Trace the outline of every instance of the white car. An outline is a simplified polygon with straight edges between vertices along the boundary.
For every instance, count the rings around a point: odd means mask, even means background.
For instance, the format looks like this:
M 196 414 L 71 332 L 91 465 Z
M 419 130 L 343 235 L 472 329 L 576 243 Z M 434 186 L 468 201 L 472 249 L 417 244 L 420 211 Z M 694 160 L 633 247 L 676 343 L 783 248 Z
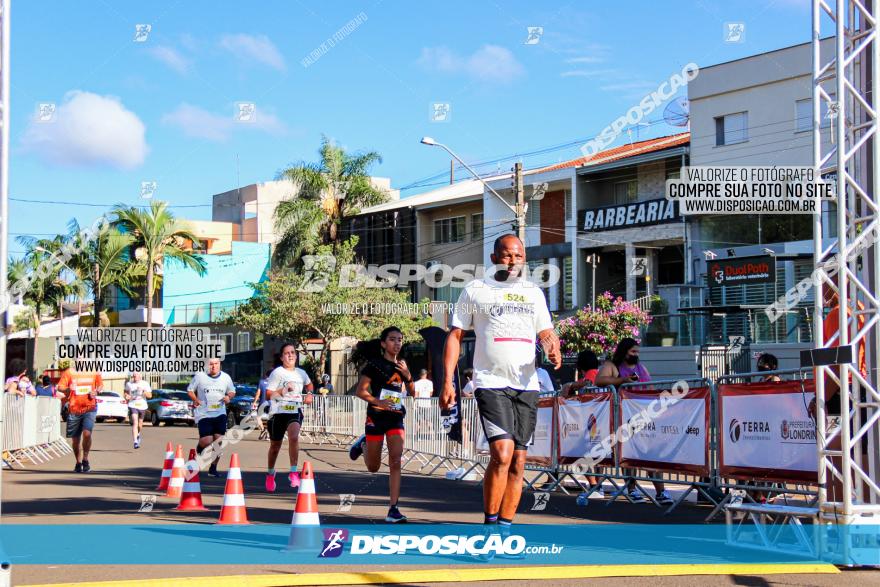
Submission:
M 111 391 L 103 391 L 98 393 L 97 398 L 97 408 L 96 421 L 101 422 L 109 418 L 114 418 L 119 422 L 125 422 L 128 416 L 128 407 L 127 403 L 119 393 Z

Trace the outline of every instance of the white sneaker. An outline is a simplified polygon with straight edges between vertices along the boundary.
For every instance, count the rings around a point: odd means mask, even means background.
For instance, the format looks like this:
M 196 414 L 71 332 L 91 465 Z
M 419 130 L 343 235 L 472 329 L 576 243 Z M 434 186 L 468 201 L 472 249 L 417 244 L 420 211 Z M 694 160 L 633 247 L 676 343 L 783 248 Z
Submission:
M 644 494 L 638 489 L 632 489 L 628 494 L 630 501 L 637 503 L 641 503 L 647 500 Z
M 664 490 L 656 494 L 656 499 L 659 504 L 664 505 L 670 505 L 674 503 L 674 500 L 668 492 Z

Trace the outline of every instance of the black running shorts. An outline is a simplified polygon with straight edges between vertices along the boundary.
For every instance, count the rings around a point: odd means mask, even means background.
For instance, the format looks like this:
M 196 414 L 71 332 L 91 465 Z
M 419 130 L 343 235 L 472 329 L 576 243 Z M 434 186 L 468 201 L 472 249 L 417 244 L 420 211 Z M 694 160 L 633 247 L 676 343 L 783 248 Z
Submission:
M 484 431 L 490 444 L 495 440 L 510 439 L 514 441 L 515 450 L 526 450 L 531 443 L 537 420 L 538 391 L 524 391 L 507 388 L 490 389 L 478 388 L 475 392 L 475 396 Z
M 276 413 L 269 419 L 268 424 L 270 439 L 272 441 L 283 441 L 286 432 L 290 424 L 295 423 L 303 424 L 303 415 L 302 410 L 294 413 Z

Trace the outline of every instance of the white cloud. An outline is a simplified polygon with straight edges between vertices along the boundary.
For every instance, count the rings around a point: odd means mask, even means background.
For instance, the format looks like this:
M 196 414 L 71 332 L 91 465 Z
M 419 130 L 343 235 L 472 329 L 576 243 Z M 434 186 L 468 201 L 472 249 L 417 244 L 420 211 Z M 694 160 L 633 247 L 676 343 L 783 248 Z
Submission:
M 420 65 L 430 70 L 446 73 L 463 73 L 475 79 L 490 82 L 508 82 L 524 74 L 524 68 L 509 50 L 503 47 L 492 45 L 485 45 L 471 55 L 459 56 L 446 47 L 423 48 L 419 61 Z
M 581 56 L 583 57 L 578 57 L 566 59 L 565 62 L 570 64 L 583 63 L 600 63 L 605 61 L 605 59 L 601 57 L 597 56 Z
M 213 114 L 201 108 L 182 102 L 175 110 L 162 116 L 162 123 L 178 127 L 188 136 L 195 138 L 200 138 L 215 141 L 223 141 L 227 139 L 233 122 L 231 116 L 224 117 Z
M 159 45 L 159 46 L 151 47 L 147 49 L 148 53 L 155 58 L 169 66 L 172 69 L 181 74 L 187 73 L 191 65 L 191 61 L 183 56 L 181 53 L 172 47 Z
M 220 46 L 243 60 L 252 60 L 262 63 L 283 72 L 286 68 L 283 56 L 266 35 L 230 34 L 221 37 Z
M 145 126 L 138 116 L 124 107 L 119 98 L 76 90 L 67 93 L 62 103 L 57 106 L 55 120 L 51 122 L 31 121 L 22 138 L 23 147 L 53 163 L 68 165 L 105 165 L 116 168 L 129 169 L 142 165 L 149 150 L 145 140 Z
M 229 114 L 225 116 L 212 113 L 202 108 L 186 103 L 182 103 L 173 111 L 162 116 L 162 123 L 180 128 L 186 136 L 218 142 L 226 141 L 232 132 L 242 130 L 257 130 L 271 134 L 278 135 L 287 134 L 288 130 L 285 124 L 272 113 L 263 111 L 258 104 L 253 122 L 236 122 L 233 117 L 234 109 L 230 109 Z

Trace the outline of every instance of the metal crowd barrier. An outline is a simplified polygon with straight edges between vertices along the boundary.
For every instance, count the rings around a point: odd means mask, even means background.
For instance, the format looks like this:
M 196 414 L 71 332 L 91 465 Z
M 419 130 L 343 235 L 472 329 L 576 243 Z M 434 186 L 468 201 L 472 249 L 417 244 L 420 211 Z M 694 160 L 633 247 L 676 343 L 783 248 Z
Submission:
M 539 410 L 552 410 L 549 428 L 549 451 L 546 445 L 546 430 L 536 430 L 536 437 L 544 440 L 539 450 L 527 455 L 525 481 L 528 489 L 569 493 L 570 489 L 591 494 L 607 483 L 613 487 L 607 506 L 621 498 L 631 501 L 628 490 L 631 483 L 654 504 L 661 507 L 652 492 L 642 490 L 642 484 L 657 482 L 675 485 L 680 493 L 664 513 L 670 514 L 694 492 L 699 500 L 715 506 L 707 521 L 719 515 L 730 501 L 744 491 L 749 501 L 757 493 L 780 496 L 797 495 L 814 500 L 816 492 L 808 488 L 809 482 L 792 483 L 781 479 L 767 480 L 756 477 L 723 478 L 719 475 L 722 432 L 719 428 L 719 397 L 716 383 L 706 378 L 679 379 L 660 380 L 622 385 L 618 388 L 583 388 L 570 398 L 561 397 L 558 392 L 540 395 Z M 617 432 L 624 423 L 621 395 L 644 394 L 642 398 L 628 397 L 637 401 L 669 389 L 683 380 L 689 387 L 687 399 L 705 399 L 709 405 L 705 415 L 706 453 L 702 464 L 686 465 L 676 462 L 651 461 L 641 462 L 622 458 L 622 444 L 615 444 L 610 457 L 585 468 L 583 459 L 560 454 L 562 442 L 559 409 L 568 402 L 604 394 L 610 405 L 609 432 Z M 438 398 L 408 398 L 404 399 L 407 412 L 405 420 L 406 432 L 402 464 L 405 469 L 427 475 L 455 470 L 455 477 L 462 479 L 482 478 L 489 460 L 489 454 L 474 398 L 462 398 L 460 415 L 462 430 L 461 440 L 452 441 L 441 425 L 442 417 Z M 303 435 L 309 442 L 347 444 L 363 433 L 367 404 L 355 396 L 317 396 L 312 408 L 306 410 Z M 781 370 L 772 372 L 738 374 L 719 378 L 719 383 L 773 375 L 806 377 L 805 370 Z M 589 430 L 590 447 L 605 439 Z M 595 485 L 589 482 L 587 477 L 594 477 Z
M 2 451 L 3 465 L 10 468 L 26 466 L 26 460 L 33 464 L 40 464 L 62 455 L 71 453 L 72 450 L 64 439 L 61 429 L 61 399 L 48 397 L 21 396 L 10 393 L 4 393 L 4 423 L 2 443 Z

